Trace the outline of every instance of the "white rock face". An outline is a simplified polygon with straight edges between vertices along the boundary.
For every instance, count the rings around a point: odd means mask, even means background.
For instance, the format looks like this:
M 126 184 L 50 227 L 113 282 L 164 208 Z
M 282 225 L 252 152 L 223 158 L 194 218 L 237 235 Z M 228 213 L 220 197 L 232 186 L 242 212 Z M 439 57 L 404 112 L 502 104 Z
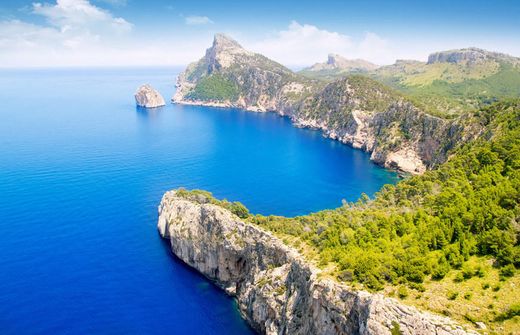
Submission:
M 147 84 L 140 86 L 134 96 L 135 96 L 136 104 L 141 107 L 152 108 L 163 106 L 165 105 L 165 101 L 158 91 L 157 91 Z
M 389 335 L 398 323 L 401 335 L 456 335 L 477 334 L 465 330 L 450 319 L 420 311 L 413 307 L 406 306 L 394 299 L 362 291 L 355 291 L 346 285 L 319 276 L 320 270 L 311 265 L 294 249 L 286 245 L 270 233 L 243 221 L 226 209 L 200 200 L 188 199 L 177 196 L 174 190 L 164 195 L 159 208 L 158 229 L 162 237 L 169 240 L 174 254 L 190 266 L 196 269 L 237 299 L 240 313 L 259 333 L 273 335 L 292 334 L 296 335 L 317 334 L 334 335 L 338 334 Z

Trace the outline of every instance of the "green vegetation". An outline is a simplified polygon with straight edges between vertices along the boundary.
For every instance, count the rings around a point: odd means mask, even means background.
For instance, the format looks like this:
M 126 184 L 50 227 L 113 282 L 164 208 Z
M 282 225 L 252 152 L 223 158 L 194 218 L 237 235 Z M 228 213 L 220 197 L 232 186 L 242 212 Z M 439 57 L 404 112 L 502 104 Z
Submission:
M 451 159 L 436 170 L 404 180 L 394 186 L 388 184 L 371 201 L 365 196 L 358 201 L 334 210 L 327 210 L 301 217 L 289 218 L 274 216 L 251 216 L 249 220 L 275 233 L 307 253 L 308 257 L 339 280 L 349 282 L 353 285 L 376 291 L 398 286 L 398 296 L 410 303 L 451 316 L 462 321 L 467 320 L 464 315 L 471 315 L 490 323 L 494 322 L 496 310 L 504 309 L 519 300 L 514 287 L 520 284 L 520 243 L 519 239 L 520 191 L 520 100 L 498 103 L 474 113 L 470 122 L 478 123 L 487 130 L 479 139 L 456 150 Z M 478 314 L 472 308 L 464 306 L 477 306 Z M 514 324 L 507 329 L 520 329 Z M 445 307 L 456 303 L 457 308 Z M 301 242 L 308 246 L 302 249 Z M 406 285 L 413 291 L 405 290 Z M 485 290 L 491 286 L 494 290 Z
M 399 323 L 395 321 L 392 321 L 391 335 L 402 335 L 402 332 L 401 332 Z
M 201 78 L 193 90 L 187 96 L 188 99 L 210 101 L 217 101 L 221 102 L 226 101 L 235 101 L 238 97 L 238 87 L 231 81 L 219 74 L 211 74 L 211 75 Z
M 208 203 L 220 206 L 227 209 L 231 212 L 236 215 L 240 218 L 246 218 L 250 215 L 248 210 L 242 203 L 238 202 L 230 202 L 225 199 L 223 200 L 216 200 L 210 192 L 202 190 L 188 190 L 181 188 L 176 191 L 176 195 L 196 202 L 201 204 Z
M 346 77 L 350 75 L 359 74 L 368 74 L 369 72 L 364 69 L 352 68 L 354 69 L 323 69 L 318 71 L 302 70 L 297 73 L 301 75 L 311 79 L 316 79 L 324 81 L 329 82 L 340 79 Z
M 417 62 L 406 62 L 381 68 L 370 74 L 370 76 L 408 95 L 413 99 L 427 106 L 431 106 L 429 112 L 438 116 L 453 117 L 464 111 L 473 110 L 493 103 L 500 99 L 520 97 L 520 65 L 499 61 L 488 61 L 476 65 L 443 63 L 428 64 Z
M 292 245 L 324 270 L 324 275 L 332 276 L 355 287 L 392 294 L 397 289 L 397 295 L 408 303 L 450 316 L 460 321 L 475 320 L 485 322 L 493 330 L 497 321 L 506 331 L 517 332 L 520 328 L 518 321 L 519 299 L 517 290 L 520 285 L 520 224 L 520 100 L 512 100 L 494 104 L 473 113 L 469 121 L 480 125 L 485 131 L 478 139 L 455 150 L 448 161 L 435 170 L 406 179 L 395 185 L 386 185 L 372 200 L 363 195 L 357 203 L 347 203 L 339 208 L 293 218 L 274 216 L 250 215 L 242 204 L 231 207 L 225 200 L 221 205 L 227 208 L 241 207 L 240 215 L 249 221 L 273 232 L 285 242 Z
M 378 112 L 386 110 L 391 104 L 400 101 L 410 101 L 401 93 L 377 81 L 361 75 L 353 75 L 329 84 L 321 92 L 306 100 L 299 113 L 308 118 L 317 119 L 321 120 L 326 119 L 329 125 L 346 126 L 351 118 L 352 110 L 362 110 L 368 112 Z
M 501 313 L 496 317 L 497 321 L 502 321 L 506 320 L 511 319 L 516 316 L 520 316 L 520 304 L 516 304 L 512 306 L 508 309 L 508 310 L 502 313 Z
M 282 234 L 299 237 L 318 250 L 321 264 L 333 263 L 337 265 L 337 277 L 349 278 L 371 289 L 382 289 L 385 283 L 397 284 L 402 282 L 421 283 L 428 276 L 440 280 L 452 269 L 461 269 L 471 255 L 493 256 L 498 267 L 507 267 L 506 275 L 510 275 L 510 269 L 519 266 L 520 247 L 517 240 L 520 193 L 520 106 L 515 102 L 494 105 L 475 114 L 475 120 L 483 124 L 488 130 L 483 139 L 459 149 L 454 157 L 438 169 L 403 181 L 395 186 L 387 185 L 377 195 L 373 201 L 362 200 L 335 210 L 328 210 L 302 217 L 291 218 L 255 216 L 252 221 L 266 228 Z M 462 274 L 462 280 L 472 277 L 475 270 L 466 269 Z

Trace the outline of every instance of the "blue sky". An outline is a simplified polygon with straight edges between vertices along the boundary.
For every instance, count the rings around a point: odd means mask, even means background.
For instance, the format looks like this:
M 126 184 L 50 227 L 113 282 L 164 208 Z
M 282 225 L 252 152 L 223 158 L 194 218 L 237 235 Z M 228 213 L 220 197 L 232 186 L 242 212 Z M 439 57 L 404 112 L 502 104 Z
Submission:
M 182 65 L 200 57 L 211 42 L 214 33 L 223 32 L 233 37 L 246 47 L 266 55 L 288 66 L 300 67 L 324 60 L 329 52 L 339 53 L 349 58 L 363 58 L 379 64 L 388 64 L 403 58 L 424 60 L 430 52 L 462 47 L 475 46 L 520 56 L 520 1 L 409 1 L 335 1 L 185 1 L 91 0 L 3 0 L 0 4 L 0 66 L 8 67 L 31 66 Z

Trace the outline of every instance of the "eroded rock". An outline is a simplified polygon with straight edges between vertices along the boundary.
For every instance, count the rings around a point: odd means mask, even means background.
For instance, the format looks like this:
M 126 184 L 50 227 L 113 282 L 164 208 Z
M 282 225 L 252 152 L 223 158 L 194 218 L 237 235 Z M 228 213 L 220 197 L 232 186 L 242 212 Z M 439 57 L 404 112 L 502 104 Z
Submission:
M 149 85 L 145 83 L 145 85 L 140 86 L 134 96 L 135 96 L 136 104 L 141 107 L 150 108 L 160 107 L 165 105 L 165 102 L 161 94 Z

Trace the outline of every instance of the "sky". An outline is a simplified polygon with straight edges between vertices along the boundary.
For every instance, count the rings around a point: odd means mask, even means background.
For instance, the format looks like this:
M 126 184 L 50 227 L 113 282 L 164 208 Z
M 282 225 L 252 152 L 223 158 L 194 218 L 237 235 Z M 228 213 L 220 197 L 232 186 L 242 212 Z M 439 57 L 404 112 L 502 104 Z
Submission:
M 261 53 L 291 68 L 298 68 L 325 61 L 329 53 L 337 53 L 349 58 L 361 58 L 381 65 L 394 63 L 396 59 L 426 60 L 431 52 L 472 46 L 506 53 L 520 57 L 520 0 L 463 0 L 409 1 L 401 0 L 359 1 L 338 0 L 316 1 L 285 1 L 281 0 L 245 1 L 216 0 L 212 1 L 130 0 L 0 0 L 0 67 L 136 66 L 182 66 L 200 58 L 211 44 L 213 35 L 220 32 L 229 35 L 248 49 Z

